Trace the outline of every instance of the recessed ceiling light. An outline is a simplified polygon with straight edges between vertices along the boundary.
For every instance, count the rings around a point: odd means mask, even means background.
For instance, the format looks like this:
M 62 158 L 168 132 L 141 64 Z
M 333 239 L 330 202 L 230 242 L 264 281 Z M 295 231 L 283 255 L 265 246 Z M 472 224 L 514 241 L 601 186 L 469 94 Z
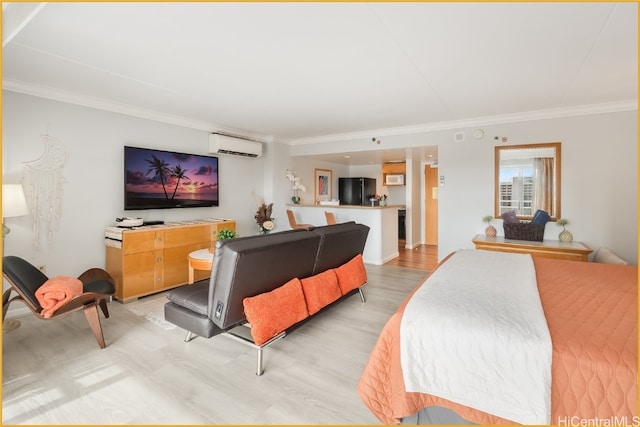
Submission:
M 344 158 L 348 159 L 352 157 L 349 155 L 344 155 Z

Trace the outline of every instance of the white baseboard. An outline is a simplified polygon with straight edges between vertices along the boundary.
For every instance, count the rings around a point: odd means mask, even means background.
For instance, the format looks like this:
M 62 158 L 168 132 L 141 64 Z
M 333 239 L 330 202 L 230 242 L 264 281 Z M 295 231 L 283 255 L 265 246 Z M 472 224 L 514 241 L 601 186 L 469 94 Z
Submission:
M 405 249 L 410 249 L 412 250 L 422 245 L 423 243 L 421 242 L 417 242 L 419 243 L 415 243 L 412 245 L 405 244 Z
M 399 252 L 395 252 L 395 253 L 385 258 L 381 259 L 363 259 L 363 262 L 366 264 L 378 265 L 382 265 L 389 261 L 398 257 L 399 257 Z

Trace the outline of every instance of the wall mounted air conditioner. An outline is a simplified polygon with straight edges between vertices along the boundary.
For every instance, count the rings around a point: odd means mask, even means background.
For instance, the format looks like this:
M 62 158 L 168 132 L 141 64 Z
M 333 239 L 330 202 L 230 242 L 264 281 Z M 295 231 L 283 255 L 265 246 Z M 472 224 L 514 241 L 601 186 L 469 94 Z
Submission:
M 216 133 L 212 133 L 209 137 L 209 152 L 219 154 L 217 153 L 234 155 L 255 158 L 262 156 L 262 143 L 245 139 L 225 135 Z

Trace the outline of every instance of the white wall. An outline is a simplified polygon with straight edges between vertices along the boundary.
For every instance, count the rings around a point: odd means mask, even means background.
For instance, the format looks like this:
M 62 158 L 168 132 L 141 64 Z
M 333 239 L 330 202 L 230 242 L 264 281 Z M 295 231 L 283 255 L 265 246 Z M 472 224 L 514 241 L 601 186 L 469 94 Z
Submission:
M 637 111 L 628 111 L 484 126 L 485 136 L 479 140 L 472 139 L 473 128 L 442 130 L 420 133 L 385 136 L 382 149 L 438 145 L 439 176 L 445 176 L 445 186 L 439 188 L 439 260 L 456 249 L 473 247 L 471 240 L 475 234 L 483 233 L 486 226 L 482 221 L 483 216 L 493 214 L 494 149 L 496 136 L 508 138 L 508 145 L 550 142 L 562 142 L 562 162 L 561 215 L 571 221 L 567 229 L 572 232 L 575 240 L 583 242 L 595 251 L 602 246 L 608 246 L 632 264 L 638 264 L 638 234 Z M 334 152 L 363 151 L 372 149 L 368 137 L 322 144 L 313 144 L 291 147 L 292 155 L 310 155 Z M 545 238 L 557 240 L 561 228 L 550 222 L 545 230 Z M 464 132 L 466 137 L 464 142 L 454 142 L 454 133 Z M 419 197 L 420 203 L 424 204 L 422 192 L 418 195 L 411 191 L 411 198 Z M 495 226 L 503 236 L 502 225 L 499 221 Z M 407 199 L 407 205 L 416 201 Z
M 439 145 L 439 175 L 445 175 L 446 185 L 440 188 L 439 207 L 439 258 L 459 248 L 472 248 L 471 238 L 475 234 L 481 234 L 486 226 L 482 221 L 483 215 L 493 215 L 493 176 L 494 136 L 508 136 L 507 145 L 560 141 L 562 145 L 562 161 L 561 216 L 571 221 L 567 228 L 577 241 L 581 241 L 595 251 L 602 246 L 607 246 L 631 263 L 637 265 L 638 253 L 638 232 L 637 111 L 514 123 L 485 128 L 485 136 L 481 141 L 470 140 L 460 143 L 448 143 Z M 545 232 L 545 239 L 557 239 L 562 228 L 553 223 L 548 223 Z M 499 235 L 504 235 L 501 220 L 495 223 Z
M 289 147 L 278 144 L 266 144 L 264 157 L 256 159 L 220 155 L 220 207 L 211 208 L 123 211 L 123 145 L 130 145 L 181 151 L 198 154 L 208 154 L 208 133 L 171 125 L 4 91 L 3 96 L 2 140 L 3 144 L 2 171 L 3 183 L 17 183 L 22 180 L 23 162 L 34 160 L 44 153 L 44 145 L 40 135 L 48 134 L 64 144 L 69 155 L 64 171 L 63 212 L 59 231 L 55 232 L 53 248 L 43 241 L 37 251 L 32 244 L 31 217 L 9 218 L 5 221 L 12 231 L 5 239 L 4 254 L 18 255 L 37 265 L 46 265 L 48 276 L 59 274 L 76 275 L 90 267 L 105 267 L 104 226 L 115 225 L 115 217 L 132 216 L 168 221 L 175 221 L 215 217 L 234 218 L 238 224 L 238 232 L 242 235 L 256 234 L 254 194 L 263 197 L 284 197 L 279 188 L 275 190 L 269 177 L 274 169 L 281 168 L 283 178 L 289 159 Z M 288 229 L 288 223 L 276 222 L 280 229 Z M 284 199 L 278 199 L 280 205 L 284 204 Z
M 424 185 L 424 175 L 419 158 L 408 158 L 406 164 L 406 173 L 407 177 L 406 192 L 408 195 L 406 203 L 406 248 L 414 248 L 418 246 L 422 243 L 422 230 L 424 226 L 423 216 L 424 200 L 422 189 Z
M 315 204 L 314 195 L 314 187 L 315 169 L 331 170 L 332 174 L 331 199 L 338 199 L 338 177 L 349 176 L 348 166 L 346 165 L 323 161 L 313 160 L 306 158 L 291 158 L 291 167 L 301 179 L 307 190 L 308 191 L 299 194 L 301 200 L 301 204 L 305 204 L 310 205 Z M 289 186 L 288 203 L 292 203 L 290 199 L 293 193 L 289 182 L 285 180 Z
M 406 205 L 407 198 L 406 191 L 407 193 L 406 186 L 384 186 L 381 194 L 386 194 L 389 198 L 388 205 Z
M 258 160 L 220 155 L 221 187 L 221 207 L 215 208 L 139 211 L 123 211 L 123 144 L 206 154 L 208 133 L 181 127 L 4 91 L 3 98 L 3 183 L 20 182 L 23 162 L 35 159 L 42 154 L 44 146 L 40 136 L 47 133 L 63 142 L 70 153 L 65 175 L 62 224 L 54 239 L 54 248 L 43 245 L 37 251 L 32 248 L 30 217 L 6 219 L 12 231 L 5 240 L 5 253 L 22 256 L 35 264 L 47 264 L 47 274 L 75 274 L 86 268 L 104 265 L 103 229 L 124 215 L 172 221 L 212 217 L 227 217 L 237 219 L 239 234 L 256 234 L 254 194 L 273 202 L 277 229 L 288 229 L 284 209 L 292 194 L 284 173 L 289 166 L 297 170 L 309 191 L 302 195 L 304 203 L 313 203 L 313 169 L 318 168 L 333 170 L 333 197 L 337 199 L 337 181 L 340 176 L 372 175 L 381 180 L 380 165 L 356 167 L 304 159 L 300 155 L 373 149 L 368 139 L 290 147 L 275 143 L 265 144 L 265 155 Z M 473 129 L 455 129 L 384 137 L 383 148 L 438 146 L 439 175 L 445 175 L 445 186 L 439 189 L 439 259 L 459 248 L 472 248 L 471 238 L 484 230 L 483 216 L 493 213 L 493 166 L 494 136 L 507 136 L 510 144 L 560 141 L 562 145 L 562 216 L 571 220 L 568 228 L 576 239 L 595 249 L 607 245 L 624 258 L 637 265 L 637 190 L 637 111 L 624 112 L 486 126 L 484 139 L 475 140 L 469 136 Z M 423 204 L 422 189 L 412 188 L 405 204 Z M 549 223 L 544 238 L 556 239 L 561 228 Z M 453 135 L 461 130 L 468 134 L 465 142 L 454 142 Z M 422 168 L 417 164 L 413 182 L 422 182 Z M 423 219 L 412 217 L 412 221 L 424 224 Z

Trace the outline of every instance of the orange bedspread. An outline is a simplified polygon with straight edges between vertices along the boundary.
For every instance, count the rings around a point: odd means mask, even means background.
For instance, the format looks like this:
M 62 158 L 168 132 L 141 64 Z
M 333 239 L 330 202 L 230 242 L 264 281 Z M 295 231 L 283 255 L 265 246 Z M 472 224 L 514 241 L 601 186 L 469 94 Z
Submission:
M 637 319 L 638 267 L 534 258 L 539 292 L 553 343 L 552 376 L 552 423 L 556 425 L 578 425 L 589 422 L 593 425 L 629 425 L 638 422 L 637 379 Z M 437 405 L 451 409 L 467 420 L 481 424 L 513 424 L 513 422 L 427 394 L 405 392 L 400 360 L 400 322 L 403 310 L 411 294 L 386 324 L 374 348 L 358 384 L 358 393 L 365 404 L 383 423 L 393 424 L 425 407 Z

